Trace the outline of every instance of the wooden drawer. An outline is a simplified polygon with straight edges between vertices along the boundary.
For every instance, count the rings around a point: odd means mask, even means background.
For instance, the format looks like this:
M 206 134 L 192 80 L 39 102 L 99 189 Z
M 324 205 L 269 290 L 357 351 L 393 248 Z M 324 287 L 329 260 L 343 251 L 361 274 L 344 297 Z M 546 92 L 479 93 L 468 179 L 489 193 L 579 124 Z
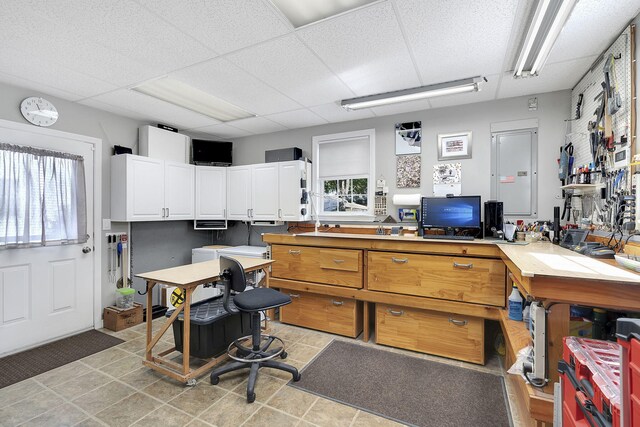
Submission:
M 484 319 L 466 316 L 380 304 L 376 304 L 376 343 L 452 358 L 484 365 Z
M 356 338 L 362 331 L 363 326 L 362 322 L 363 306 L 361 302 L 349 299 L 295 291 L 284 289 L 279 290 L 292 297 L 292 303 L 280 308 L 280 322 L 292 324 Z
M 361 250 L 354 250 L 282 245 L 272 245 L 272 259 L 276 261 L 272 267 L 272 277 L 336 285 L 357 288 L 362 288 L 363 276 L 363 262 Z
M 484 259 L 480 258 L 409 254 L 403 253 L 368 251 L 368 289 L 372 290 L 482 304 L 505 307 L 505 266 L 501 260 Z

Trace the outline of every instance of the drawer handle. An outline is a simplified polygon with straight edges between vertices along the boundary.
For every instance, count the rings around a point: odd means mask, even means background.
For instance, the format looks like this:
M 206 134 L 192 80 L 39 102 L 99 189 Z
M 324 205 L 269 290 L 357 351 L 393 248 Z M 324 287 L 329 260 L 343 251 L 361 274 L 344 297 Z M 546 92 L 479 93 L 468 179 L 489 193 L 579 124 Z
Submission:
M 295 294 L 289 293 L 289 296 L 292 298 L 300 298 L 300 295 L 299 294 Z
M 473 268 L 473 264 L 472 263 L 466 264 L 460 264 L 456 262 L 454 262 L 453 265 L 454 268 L 468 269 L 472 269 Z
M 299 255 L 301 254 L 301 250 L 288 250 L 289 254 L 294 255 Z
M 408 258 L 398 258 L 392 257 L 392 262 L 397 263 L 408 263 Z
M 391 309 L 388 309 L 388 311 L 391 315 L 396 316 L 402 316 L 404 313 L 405 312 L 401 310 L 399 311 L 395 311 Z
M 458 320 L 451 318 L 449 318 L 449 322 L 457 326 L 466 326 L 468 322 L 467 320 Z
M 332 300 L 332 304 L 336 306 L 340 306 L 344 305 L 344 301 L 340 301 Z
M 333 259 L 334 262 L 338 264 L 344 263 L 345 261 L 346 260 L 338 259 Z

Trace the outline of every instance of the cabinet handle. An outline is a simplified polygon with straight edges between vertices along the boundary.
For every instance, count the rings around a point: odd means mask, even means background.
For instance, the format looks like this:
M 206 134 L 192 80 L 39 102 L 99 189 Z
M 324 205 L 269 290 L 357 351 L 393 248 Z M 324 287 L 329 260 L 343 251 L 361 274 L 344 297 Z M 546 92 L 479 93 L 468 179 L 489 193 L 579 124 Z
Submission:
M 392 262 L 397 263 L 408 263 L 408 258 L 397 258 L 393 257 L 391 258 Z
M 250 209 L 247 209 L 247 217 L 250 217 Z
M 300 295 L 299 294 L 295 294 L 289 293 L 289 296 L 292 298 L 300 298 Z
M 405 312 L 401 310 L 399 311 L 395 311 L 391 309 L 388 309 L 388 311 L 391 315 L 396 316 L 402 316 L 404 313 Z
M 333 259 L 334 262 L 338 264 L 344 263 L 345 261 L 346 260 L 338 259 Z
M 466 326 L 468 322 L 467 320 L 458 320 L 451 318 L 449 318 L 449 322 L 457 326 Z
M 250 209 L 251 214 L 250 214 L 253 219 L 254 215 L 254 209 L 252 209 L 254 208 Z
M 454 262 L 453 265 L 454 268 L 468 269 L 472 269 L 473 268 L 473 264 L 472 263 L 466 264 L 460 264 L 456 262 Z
M 288 250 L 289 254 L 294 255 L 299 255 L 301 254 L 301 250 Z
M 223 209 L 223 218 L 227 219 L 226 218 L 226 209 L 227 208 Z
M 282 209 L 278 209 L 278 218 L 282 218 Z
M 168 218 L 170 215 L 169 208 L 166 208 L 167 213 L 166 217 Z
M 344 305 L 344 301 L 340 301 L 332 300 L 332 304 L 336 306 L 340 306 Z
M 166 212 L 166 208 L 162 208 L 162 217 L 165 218 L 167 216 Z

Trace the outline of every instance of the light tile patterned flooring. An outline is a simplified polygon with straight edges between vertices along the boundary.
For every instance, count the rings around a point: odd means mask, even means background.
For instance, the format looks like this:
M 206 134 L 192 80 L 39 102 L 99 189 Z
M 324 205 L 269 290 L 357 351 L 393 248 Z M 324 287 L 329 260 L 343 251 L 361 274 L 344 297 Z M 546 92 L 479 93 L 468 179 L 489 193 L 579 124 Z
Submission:
M 247 376 L 246 370 L 222 376 L 218 385 L 212 386 L 207 375 L 199 379 L 196 386 L 188 387 L 142 366 L 145 338 L 145 324 L 118 333 L 102 330 L 126 341 L 117 346 L 0 390 L 0 426 L 131 426 L 262 426 L 266 425 L 289 426 L 399 426 L 395 422 L 286 386 L 291 374 L 265 368 L 261 369 L 256 388 L 256 402 L 248 405 L 245 400 Z M 272 322 L 269 331 L 282 338 L 286 344 L 289 355 L 287 362 L 301 369 L 334 339 L 342 339 L 362 345 L 374 344 Z M 385 350 L 472 369 L 505 375 L 497 357 L 491 358 L 485 367 L 412 352 L 378 346 Z M 161 341 L 158 352 L 173 345 L 172 332 L 170 328 Z M 514 426 L 520 425 L 519 416 L 511 404 Z M 165 319 L 157 319 L 153 325 L 155 331 L 161 326 Z M 514 392 L 508 389 L 508 396 Z

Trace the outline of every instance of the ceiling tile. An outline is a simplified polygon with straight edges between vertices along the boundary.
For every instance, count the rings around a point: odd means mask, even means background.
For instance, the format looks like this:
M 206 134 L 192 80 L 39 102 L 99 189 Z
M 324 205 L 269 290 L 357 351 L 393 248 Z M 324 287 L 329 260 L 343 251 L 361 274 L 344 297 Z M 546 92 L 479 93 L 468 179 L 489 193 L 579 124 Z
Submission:
M 298 102 L 304 106 L 311 106 L 331 102 L 345 98 L 353 97 L 353 93 L 307 48 L 299 41 L 295 35 L 290 35 L 242 50 L 227 57 L 232 62 L 271 86 Z
M 226 124 L 220 124 L 216 125 L 202 127 L 191 129 L 189 130 L 199 133 L 205 133 L 218 138 L 238 138 L 247 136 L 252 135 L 252 133 Z
M 310 110 L 331 123 L 338 122 L 356 120 L 375 117 L 374 113 L 369 109 L 347 111 L 336 103 L 330 103 L 308 108 Z
M 33 96 L 43 96 L 50 95 L 67 100 L 72 101 L 82 98 L 75 94 L 49 86 L 46 84 L 32 81 L 12 75 L 0 72 L 0 82 L 18 87 L 26 88 L 34 91 Z
M 412 62 L 398 22 L 390 2 L 383 2 L 297 30 L 298 34 L 307 45 L 359 96 L 419 86 L 420 82 Z
M 636 0 L 615 0 L 614 5 L 610 2 L 599 0 L 580 0 L 576 5 L 568 21 L 557 39 L 548 59 L 547 64 L 588 56 L 598 55 L 606 49 L 616 38 L 632 18 L 640 13 L 640 2 Z
M 191 37 L 185 34 L 139 5 L 129 0 L 85 0 L 81 1 L 71 0 L 61 0 L 53 2 L 42 2 L 35 0 L 28 0 L 38 5 L 33 8 L 43 17 L 59 24 L 72 34 L 98 43 L 105 47 L 116 51 L 130 59 L 154 68 L 156 75 L 174 70 L 214 57 L 215 53 Z
M 135 120 L 146 122 L 152 122 L 157 121 L 153 116 L 152 112 L 136 112 L 119 107 L 117 107 L 92 99 L 84 99 L 77 102 L 80 104 L 115 114 L 129 118 Z
M 328 123 L 327 121 L 308 109 L 302 109 L 300 110 L 291 111 L 265 116 L 267 118 L 284 126 L 290 129 L 300 128 L 320 125 Z
M 207 92 L 248 111 L 260 115 L 281 112 L 300 108 L 299 104 L 244 71 L 223 58 L 218 58 L 172 73 L 171 76 Z
M 495 99 L 500 78 L 500 74 L 486 76 L 487 82 L 481 85 L 481 90 L 477 92 L 467 93 L 437 97 L 430 100 L 433 108 L 437 108 L 468 104 L 487 101 Z M 504 77 L 508 79 L 512 77 Z
M 560 63 L 548 64 L 542 69 L 539 76 L 530 78 L 514 79 L 510 73 L 505 73 L 497 93 L 497 98 L 504 98 L 548 92 L 572 88 L 591 65 L 596 60 L 596 56 L 589 57 Z
M 219 121 L 209 117 L 149 96 L 127 89 L 121 89 L 116 91 L 91 98 L 92 99 L 122 109 L 153 118 L 157 121 L 182 129 L 200 127 L 220 123 Z
M 223 54 L 273 38 L 291 31 L 292 27 L 284 22 L 267 2 L 262 0 L 217 0 L 195 1 L 155 0 L 136 0 L 141 4 L 173 24 L 219 54 Z
M 287 128 L 268 119 L 261 117 L 253 117 L 229 122 L 229 125 L 254 134 L 262 134 L 269 133 L 286 130 Z
M 431 108 L 430 100 L 424 99 L 422 100 L 413 101 L 409 102 L 405 102 L 394 104 L 371 108 L 376 116 L 384 116 L 403 113 L 410 112 L 419 111 Z
M 404 27 L 409 44 L 412 49 L 424 84 L 432 84 L 481 75 L 495 74 L 502 72 L 502 67 L 518 2 L 517 0 L 488 0 L 471 2 L 466 0 L 402 0 L 396 2 L 400 20 Z

